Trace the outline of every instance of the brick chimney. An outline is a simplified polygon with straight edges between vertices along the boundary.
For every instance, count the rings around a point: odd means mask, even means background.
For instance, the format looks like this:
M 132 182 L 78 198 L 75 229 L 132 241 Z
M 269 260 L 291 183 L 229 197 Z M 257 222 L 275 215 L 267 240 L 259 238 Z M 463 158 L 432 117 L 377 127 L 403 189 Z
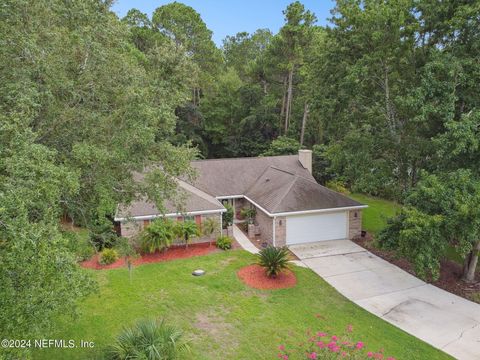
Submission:
M 299 157 L 299 160 L 303 167 L 309 171 L 311 174 L 312 172 L 312 150 L 310 150 L 300 149 L 298 153 Z

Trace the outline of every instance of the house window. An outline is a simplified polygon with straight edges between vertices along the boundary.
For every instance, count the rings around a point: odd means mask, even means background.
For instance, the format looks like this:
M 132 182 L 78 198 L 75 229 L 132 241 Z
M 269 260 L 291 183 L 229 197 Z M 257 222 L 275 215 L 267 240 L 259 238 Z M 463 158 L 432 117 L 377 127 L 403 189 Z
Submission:
M 357 218 L 358 217 L 358 213 L 356 212 L 354 212 L 354 218 Z
M 194 216 L 184 216 L 184 221 L 194 221 L 195 217 L 194 219 Z
M 282 226 L 282 220 L 279 220 L 279 226 Z

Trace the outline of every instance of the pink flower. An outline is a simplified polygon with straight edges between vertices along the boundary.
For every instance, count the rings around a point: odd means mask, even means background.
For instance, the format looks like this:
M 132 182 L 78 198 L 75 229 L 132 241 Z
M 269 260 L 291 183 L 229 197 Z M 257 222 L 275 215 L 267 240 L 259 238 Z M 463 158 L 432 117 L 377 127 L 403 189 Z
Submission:
M 285 350 L 285 346 L 283 345 L 281 345 L 277 348 L 281 351 L 284 351 Z
M 338 352 L 340 349 L 340 347 L 336 345 L 334 346 L 330 349 L 332 352 Z
M 341 354 L 342 357 L 346 357 L 347 355 L 347 354 L 344 350 Z
M 283 355 L 282 360 L 288 360 L 289 359 L 288 355 Z
M 373 357 L 373 353 L 372 352 L 368 352 L 367 355 L 368 358 L 372 358 Z
M 329 343 L 328 342 L 327 346 L 330 350 L 331 349 L 336 346 L 337 346 L 335 342 L 333 341 Z
M 321 341 L 317 341 L 319 342 L 316 342 L 316 344 L 320 349 L 321 347 L 321 349 L 325 347 L 327 345 L 323 342 Z
M 364 343 L 360 341 L 355 345 L 356 350 L 357 349 L 362 349 L 364 347 Z
M 338 337 L 334 335 L 330 338 L 334 341 L 337 341 L 338 339 Z
M 308 355 L 308 359 L 315 359 L 313 360 L 317 359 L 317 354 L 314 352 L 312 352 L 312 353 Z
M 393 357 L 388 357 L 387 360 L 395 360 L 395 358 Z
M 353 330 L 353 325 L 350 324 L 346 326 L 348 327 L 346 328 L 347 332 L 352 332 Z
M 322 332 L 318 332 L 317 335 L 319 337 L 324 337 L 328 334 Z

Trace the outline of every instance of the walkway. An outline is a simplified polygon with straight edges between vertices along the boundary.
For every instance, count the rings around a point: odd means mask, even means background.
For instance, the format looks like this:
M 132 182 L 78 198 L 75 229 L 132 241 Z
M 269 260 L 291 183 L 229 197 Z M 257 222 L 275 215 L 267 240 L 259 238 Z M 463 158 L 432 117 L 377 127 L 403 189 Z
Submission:
M 309 267 L 345 296 L 363 308 L 437 348 L 442 350 L 460 360 L 480 359 L 480 305 L 450 293 L 424 282 L 348 240 L 334 240 L 291 246 L 290 250 Z
M 254 245 L 252 244 L 248 238 L 240 229 L 236 224 L 233 224 L 233 236 L 238 243 L 240 244 L 243 249 L 253 254 L 255 254 L 259 253 L 259 249 Z

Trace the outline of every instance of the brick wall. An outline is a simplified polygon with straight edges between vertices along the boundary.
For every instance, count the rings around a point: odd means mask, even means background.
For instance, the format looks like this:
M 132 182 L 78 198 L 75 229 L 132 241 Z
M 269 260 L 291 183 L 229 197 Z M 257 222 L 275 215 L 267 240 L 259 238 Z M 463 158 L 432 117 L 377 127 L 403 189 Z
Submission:
M 360 210 L 350 210 L 349 213 L 349 234 L 348 232 L 349 239 L 352 239 L 361 235 L 362 225 L 362 211 Z
M 276 247 L 281 247 L 286 245 L 286 231 L 287 221 L 286 217 L 277 217 L 275 220 L 275 235 L 276 239 L 275 243 Z
M 256 208 L 256 215 L 255 220 L 259 227 L 260 231 L 260 238 L 264 241 L 268 242 L 269 244 L 273 244 L 273 219 L 266 214 L 261 210 L 258 208 Z

